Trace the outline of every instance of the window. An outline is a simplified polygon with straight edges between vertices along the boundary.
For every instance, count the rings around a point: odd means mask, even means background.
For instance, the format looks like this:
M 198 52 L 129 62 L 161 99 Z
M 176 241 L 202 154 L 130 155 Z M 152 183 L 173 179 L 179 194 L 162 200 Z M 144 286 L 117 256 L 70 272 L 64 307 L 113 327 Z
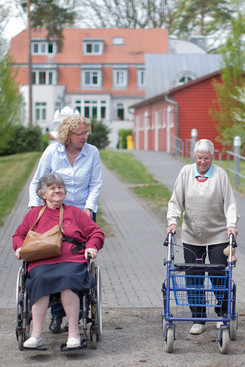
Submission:
M 46 102 L 36 102 L 35 105 L 35 117 L 36 123 L 38 123 L 46 121 L 46 115 L 47 109 Z
M 82 88 L 84 89 L 92 87 L 101 87 L 101 77 L 102 73 L 101 70 L 83 70 L 82 73 Z
M 126 88 L 128 83 L 128 79 L 127 81 L 128 75 L 128 71 L 126 70 L 114 70 L 113 81 L 114 87 L 119 88 Z
M 124 45 L 124 37 L 113 37 L 112 40 L 112 44 L 115 45 Z
M 54 72 L 52 71 L 33 71 L 32 74 L 32 84 L 35 85 L 53 85 L 54 83 Z
M 32 54 L 40 55 L 53 54 L 55 53 L 55 43 L 41 42 L 34 42 L 36 43 L 32 43 Z
M 86 55 L 102 55 L 103 53 L 103 40 L 98 41 L 94 40 L 95 41 L 89 40 L 85 41 L 83 41 L 83 54 Z
M 117 119 L 120 120 L 124 120 L 124 104 L 122 103 L 117 103 L 116 107 L 117 113 Z
M 75 107 L 84 117 L 88 119 L 92 119 L 94 118 L 98 120 L 101 120 L 106 118 L 107 108 L 107 102 L 103 100 L 99 100 L 95 99 L 91 100 L 87 99 L 85 100 L 76 100 L 75 103 Z
M 141 69 L 140 68 L 137 72 L 137 82 L 138 88 L 142 88 L 145 87 L 145 70 Z
M 184 72 L 178 73 L 175 78 L 174 81 L 174 86 L 179 86 L 184 84 L 192 80 L 195 80 L 196 78 L 196 77 L 193 73 L 186 71 Z

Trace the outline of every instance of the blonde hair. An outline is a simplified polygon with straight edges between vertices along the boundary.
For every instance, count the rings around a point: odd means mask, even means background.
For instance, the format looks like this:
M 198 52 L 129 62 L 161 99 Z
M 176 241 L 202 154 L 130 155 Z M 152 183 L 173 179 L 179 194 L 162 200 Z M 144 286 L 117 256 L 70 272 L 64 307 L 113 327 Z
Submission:
M 91 132 L 91 125 L 89 121 L 84 117 L 80 115 L 72 114 L 74 115 L 70 115 L 63 120 L 59 125 L 58 130 L 57 141 L 66 146 L 69 142 L 69 134 L 73 133 L 74 132 L 78 129 L 80 125 L 85 125 L 88 129 L 89 132 Z

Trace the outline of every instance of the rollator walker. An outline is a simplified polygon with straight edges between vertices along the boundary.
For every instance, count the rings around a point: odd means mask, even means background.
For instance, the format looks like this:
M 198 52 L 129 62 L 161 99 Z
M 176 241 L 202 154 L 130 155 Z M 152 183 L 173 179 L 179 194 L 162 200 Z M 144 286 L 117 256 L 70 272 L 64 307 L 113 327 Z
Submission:
M 166 352 L 172 352 L 174 347 L 176 326 L 175 321 L 218 322 L 222 322 L 220 328 L 218 336 L 218 345 L 219 351 L 223 354 L 228 352 L 230 341 L 235 340 L 238 327 L 238 315 L 235 308 L 236 304 L 236 286 L 232 278 L 232 271 L 234 264 L 232 261 L 232 248 L 238 247 L 232 233 L 229 237 L 229 254 L 227 267 L 222 264 L 206 264 L 197 262 L 193 264 L 183 263 L 174 263 L 174 256 L 175 238 L 170 231 L 164 244 L 167 248 L 167 260 L 164 260 L 167 270 L 166 279 L 162 285 L 163 302 L 162 323 L 164 342 L 164 348 Z M 193 307 L 198 307 L 200 310 L 205 309 L 205 314 L 194 318 L 190 310 Z M 221 310 L 224 300 L 227 301 L 227 314 L 221 316 L 217 316 L 217 311 Z

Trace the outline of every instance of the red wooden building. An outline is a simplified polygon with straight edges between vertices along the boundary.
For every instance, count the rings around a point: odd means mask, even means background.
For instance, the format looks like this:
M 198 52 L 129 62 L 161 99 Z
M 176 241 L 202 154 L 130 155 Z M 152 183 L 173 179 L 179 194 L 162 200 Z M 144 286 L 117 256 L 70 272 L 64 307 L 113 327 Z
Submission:
M 220 72 L 215 72 L 170 90 L 167 92 L 156 96 L 131 106 L 134 110 L 134 148 L 138 150 L 142 150 L 165 151 L 170 153 L 177 153 L 176 148 L 181 147 L 185 155 L 188 148 L 188 143 L 191 138 L 191 133 L 192 129 L 197 129 L 197 140 L 205 138 L 213 141 L 216 150 L 222 150 L 222 146 L 216 141 L 218 134 L 214 121 L 211 116 L 210 111 L 217 97 L 213 84 L 214 79 L 221 83 Z

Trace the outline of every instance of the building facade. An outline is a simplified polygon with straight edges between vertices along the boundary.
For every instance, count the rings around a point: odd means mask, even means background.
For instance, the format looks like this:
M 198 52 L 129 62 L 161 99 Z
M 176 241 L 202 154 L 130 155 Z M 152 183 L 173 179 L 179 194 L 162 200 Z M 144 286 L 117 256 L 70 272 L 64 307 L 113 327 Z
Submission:
M 93 118 L 106 122 L 109 126 L 114 122 L 124 122 L 127 129 L 126 122 L 130 122 L 130 126 L 133 126 L 133 117 L 129 112 L 128 107 L 143 100 L 145 95 L 145 53 L 168 53 L 168 43 L 167 30 L 163 29 L 64 29 L 63 49 L 58 53 L 56 39 L 52 39 L 48 42 L 46 38 L 47 32 L 41 29 L 31 31 L 32 75 L 32 115 L 34 124 L 39 126 L 44 130 L 50 127 L 55 110 L 67 106 L 76 109 L 84 116 L 89 119 Z M 24 97 L 25 105 L 22 115 L 26 125 L 28 121 L 29 102 L 28 83 L 28 34 L 26 29 L 11 40 L 10 53 L 14 60 L 15 66 L 18 70 L 17 82 Z
M 134 111 L 135 118 L 134 125 L 134 149 L 145 150 L 162 151 L 176 154 L 180 148 L 185 156 L 190 148 L 191 133 L 194 128 L 197 132 L 197 140 L 205 138 L 213 141 L 216 150 L 222 151 L 222 146 L 215 140 L 219 136 L 215 122 L 212 118 L 210 111 L 217 99 L 216 93 L 213 84 L 213 80 L 221 82 L 220 72 L 215 72 L 172 89 L 166 92 L 145 100 L 131 107 Z

